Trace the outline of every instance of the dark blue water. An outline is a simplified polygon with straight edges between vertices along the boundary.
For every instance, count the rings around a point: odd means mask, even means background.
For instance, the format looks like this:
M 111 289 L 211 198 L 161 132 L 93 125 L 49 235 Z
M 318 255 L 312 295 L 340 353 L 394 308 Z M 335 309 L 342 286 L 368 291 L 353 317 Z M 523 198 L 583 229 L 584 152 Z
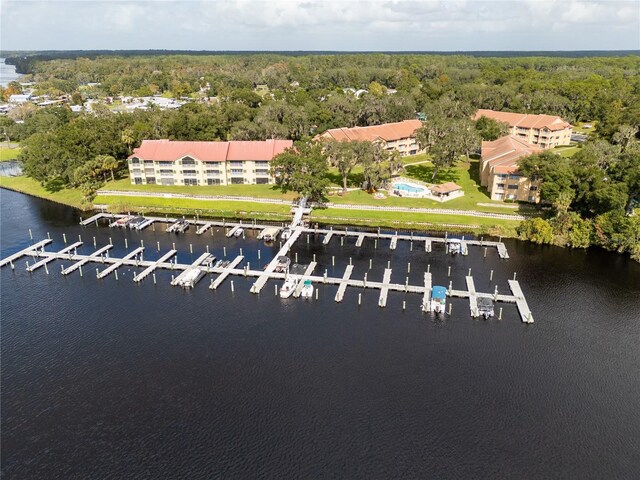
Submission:
M 468 257 L 449 258 L 437 246 L 431 255 L 402 241 L 393 253 L 383 241 L 376 250 L 369 239 L 359 250 L 352 238 L 341 247 L 337 238 L 327 247 L 312 237 L 296 243 L 300 263 L 317 255 L 318 271 L 340 276 L 352 256 L 355 276 L 361 278 L 375 258 L 368 279 L 380 279 L 388 260 L 392 261 L 393 281 L 404 281 L 411 261 L 410 282 L 419 283 L 428 263 L 437 283 L 448 285 L 447 268 L 451 264 L 453 287 L 464 288 L 464 276 L 471 267 L 479 290 L 508 292 L 507 280 L 516 270 L 537 322 L 531 326 L 520 323 L 515 306 L 504 306 L 503 320 L 471 320 L 466 300 L 452 299 L 453 314 L 441 320 L 419 312 L 420 296 L 390 293 L 387 309 L 379 309 L 375 291 L 363 292 L 363 305 L 357 305 L 357 290 L 348 289 L 343 304 L 333 302 L 337 287 L 319 285 L 319 302 L 276 298 L 270 281 L 260 295 L 249 294 L 251 279 L 234 278 L 235 294 L 228 279 L 217 292 L 208 290 L 206 278 L 192 292 L 169 286 L 171 272 L 158 272 L 158 283 L 132 284 L 133 271 L 120 268 L 120 277 L 96 280 L 94 266 L 62 278 L 59 262 L 50 263 L 50 272 L 26 273 L 23 260 L 1 272 L 2 476 L 7 479 L 144 478 L 443 478 L 638 478 L 640 469 L 640 265 L 618 255 L 596 250 L 581 252 L 508 241 L 511 260 L 500 260 L 491 249 L 485 259 L 480 248 L 472 248 Z M 62 232 L 73 242 L 82 234 L 86 253 L 113 238 L 115 255 L 123 254 L 125 235 L 131 248 L 144 239 L 147 259 L 156 258 L 176 241 L 180 263 L 195 259 L 209 245 L 215 255 L 236 256 L 241 248 L 253 267 L 270 259 L 275 251 L 253 238 L 227 239 L 220 230 L 197 237 L 193 229 L 183 238 L 160 231 L 131 232 L 79 226 L 75 210 L 0 189 L 2 257 L 29 245 L 28 227 L 37 240 L 50 233 L 55 242 L 48 250 L 63 248 Z M 340 256 L 332 268 L 331 255 Z

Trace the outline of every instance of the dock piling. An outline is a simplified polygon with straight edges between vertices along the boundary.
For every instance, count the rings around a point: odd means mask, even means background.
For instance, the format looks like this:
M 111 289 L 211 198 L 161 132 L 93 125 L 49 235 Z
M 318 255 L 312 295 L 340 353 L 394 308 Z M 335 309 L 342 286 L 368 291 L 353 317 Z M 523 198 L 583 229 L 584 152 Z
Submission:
M 484 250 L 484 257 L 488 256 L 487 255 L 487 247 L 485 247 Z
M 33 240 L 33 237 L 31 228 L 29 228 L 28 232 L 29 230 L 30 239 Z
M 332 256 L 332 266 L 335 266 L 335 256 Z
M 315 289 L 315 299 L 317 302 L 318 298 L 318 289 Z
M 152 275 L 154 285 L 156 285 L 157 284 L 156 275 L 154 272 Z
M 451 275 L 451 266 L 448 266 L 448 277 L 452 276 Z
M 224 246 L 223 249 L 223 255 L 226 259 L 227 254 L 226 251 L 226 246 Z
M 316 262 L 316 255 L 314 252 L 313 257 L 313 262 Z
M 128 246 L 128 240 L 129 239 L 125 238 L 125 247 L 126 249 L 130 248 Z
M 515 281 L 516 279 L 516 272 L 514 272 L 513 280 Z
M 45 262 L 44 266 L 46 274 L 49 275 L 48 267 L 47 266 Z
M 63 240 L 66 245 L 67 243 L 66 233 L 63 233 Z
M 97 237 L 93 236 L 93 240 L 94 248 L 97 248 L 97 243 L 96 238 Z
M 234 291 L 234 284 L 233 280 L 230 281 L 231 290 L 232 294 Z
M 349 265 L 352 265 L 352 257 L 349 257 Z
M 499 310 L 498 320 L 502 320 L 502 313 L 503 309 L 501 306 Z
M 175 250 L 176 250 L 175 246 L 175 242 L 172 242 L 172 249 Z
M 118 271 L 116 270 L 114 271 L 115 279 L 118 280 Z
M 206 245 L 206 252 L 209 253 L 209 247 L 210 246 Z
M 83 272 L 81 264 L 79 267 L 79 273 L 82 278 L 83 276 Z
M 82 242 L 82 239 L 80 233 L 78 236 L 78 241 L 81 242 Z
M 493 274 L 494 272 L 492 269 L 490 272 L 490 280 L 491 282 L 493 278 Z
M 113 244 L 112 237 L 109 237 L 109 244 L 113 246 Z
M 427 269 L 427 273 L 430 273 L 430 264 L 428 264 Z
M 143 249 L 144 247 L 144 241 L 142 238 L 140 241 L 140 245 Z
M 468 276 L 471 276 L 471 268 L 469 268 L 468 272 Z
M 96 266 L 96 277 L 99 278 L 99 270 Z
M 158 240 L 157 242 L 157 250 L 159 253 L 160 249 L 160 245 Z
M 190 242 L 189 246 L 190 248 L 190 253 L 193 254 L 193 246 Z
M 402 310 L 405 311 L 406 309 L 406 301 L 403 301 L 402 306 Z
M 370 259 L 369 262 L 369 268 L 371 271 L 372 267 L 372 259 Z
M 242 256 L 243 256 L 243 250 L 241 247 L 239 250 L 239 255 Z
M 358 304 L 360 307 L 361 303 L 362 295 L 361 293 L 358 293 Z
M 50 232 L 47 232 L 47 238 L 50 239 L 51 239 L 51 237 Z
M 450 317 L 452 310 L 452 305 L 453 304 L 449 303 L 448 314 Z
M 387 269 L 390 269 L 390 259 L 388 262 Z
M 298 254 L 299 253 L 295 252 L 295 263 L 298 263 Z
M 412 263 L 408 262 L 407 271 L 407 273 L 410 273 L 411 269 L 411 264 Z

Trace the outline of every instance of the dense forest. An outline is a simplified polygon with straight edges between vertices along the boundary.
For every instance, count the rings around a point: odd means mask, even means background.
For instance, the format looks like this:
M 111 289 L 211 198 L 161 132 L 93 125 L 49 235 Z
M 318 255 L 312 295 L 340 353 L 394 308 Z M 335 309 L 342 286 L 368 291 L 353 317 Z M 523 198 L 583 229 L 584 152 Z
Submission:
M 589 121 L 596 126 L 590 140 L 574 159 L 540 155 L 522 166 L 526 171 L 543 179 L 542 199 L 550 206 L 548 224 L 526 224 L 521 230 L 522 236 L 547 243 L 570 243 L 576 247 L 594 243 L 640 256 L 640 228 L 637 218 L 626 215 L 640 196 L 638 185 L 640 110 L 640 56 L 563 58 L 545 57 L 494 58 L 464 55 L 382 54 L 310 55 L 253 54 L 249 55 L 155 55 L 135 56 L 96 56 L 92 58 L 29 59 L 27 80 L 35 81 L 36 95 L 67 96 L 77 105 L 94 98 L 91 112 L 76 114 L 66 106 L 40 108 L 30 105 L 18 107 L 0 119 L 3 134 L 23 146 L 21 157 L 26 173 L 43 183 L 53 181 L 70 186 L 84 164 L 109 157 L 121 162 L 144 138 L 203 140 L 289 138 L 301 142 L 331 127 L 366 126 L 417 117 L 426 119 L 421 143 L 429 148 L 436 162 L 450 163 L 456 156 L 476 151 L 480 140 L 492 135 L 469 125 L 469 118 L 477 108 L 557 115 L 572 123 Z M 103 99 L 124 96 L 159 95 L 193 100 L 178 110 L 151 109 L 115 115 Z M 579 230 L 577 217 L 585 222 L 583 240 L 568 235 Z M 454 146 L 442 149 L 443 142 L 428 143 L 434 132 Z M 20 86 L 14 83 L 0 92 L 1 96 L 19 92 Z M 114 171 L 108 160 L 104 169 Z

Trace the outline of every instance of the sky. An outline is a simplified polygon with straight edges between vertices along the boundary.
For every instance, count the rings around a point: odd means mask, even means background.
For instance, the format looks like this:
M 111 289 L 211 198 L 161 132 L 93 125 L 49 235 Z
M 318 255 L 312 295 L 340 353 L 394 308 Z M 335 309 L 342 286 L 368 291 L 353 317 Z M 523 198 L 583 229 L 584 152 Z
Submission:
M 60 1 L 0 0 L 0 50 L 127 49 L 313 51 L 479 51 L 640 50 L 640 0 L 506 0 L 496 1 L 474 0 L 339 0 L 318 1 L 310 0 L 184 0 L 180 1 L 70 0 Z

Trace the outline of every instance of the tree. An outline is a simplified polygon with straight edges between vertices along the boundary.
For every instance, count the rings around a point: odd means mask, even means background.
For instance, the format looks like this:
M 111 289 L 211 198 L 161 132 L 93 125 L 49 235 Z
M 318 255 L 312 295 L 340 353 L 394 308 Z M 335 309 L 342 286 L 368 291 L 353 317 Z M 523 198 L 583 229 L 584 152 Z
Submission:
M 366 154 L 370 144 L 369 142 L 355 142 L 331 140 L 325 143 L 324 152 L 328 159 L 331 166 L 337 168 L 342 178 L 343 184 L 343 192 L 347 192 L 347 185 L 348 179 L 354 167 L 361 162 L 360 154 Z M 359 145 L 365 143 L 368 145 Z
M 416 132 L 416 136 L 419 146 L 431 154 L 434 167 L 432 175 L 432 181 L 437 177 L 438 171 L 442 168 L 451 166 L 463 154 L 469 155 L 479 142 L 479 138 L 470 120 L 463 118 L 445 118 L 441 113 L 430 116 Z
M 482 140 L 487 141 L 492 141 L 507 135 L 509 134 L 509 128 L 507 124 L 498 121 L 494 119 L 483 116 L 475 122 L 475 128 L 479 133 Z
M 122 142 L 126 145 L 130 155 L 132 152 L 132 146 L 135 142 L 135 134 L 133 128 L 128 126 L 123 129 L 121 134 L 121 138 Z
M 294 146 L 275 156 L 271 162 L 271 175 L 275 177 L 276 183 L 283 193 L 294 191 L 307 198 L 311 201 L 324 201 L 329 181 L 326 177 L 328 170 L 328 163 L 322 152 L 322 145 L 305 142 L 297 142 Z
M 549 244 L 553 242 L 554 236 L 553 228 L 547 220 L 538 217 L 536 218 L 531 218 L 521 222 L 517 229 L 517 233 L 521 239 L 529 240 L 535 243 L 542 244 Z
M 389 152 L 380 143 L 371 143 L 369 148 L 362 157 L 362 162 L 365 188 L 368 192 L 372 192 L 384 184 L 392 175 L 397 173 L 402 167 L 402 163 L 398 151 Z

